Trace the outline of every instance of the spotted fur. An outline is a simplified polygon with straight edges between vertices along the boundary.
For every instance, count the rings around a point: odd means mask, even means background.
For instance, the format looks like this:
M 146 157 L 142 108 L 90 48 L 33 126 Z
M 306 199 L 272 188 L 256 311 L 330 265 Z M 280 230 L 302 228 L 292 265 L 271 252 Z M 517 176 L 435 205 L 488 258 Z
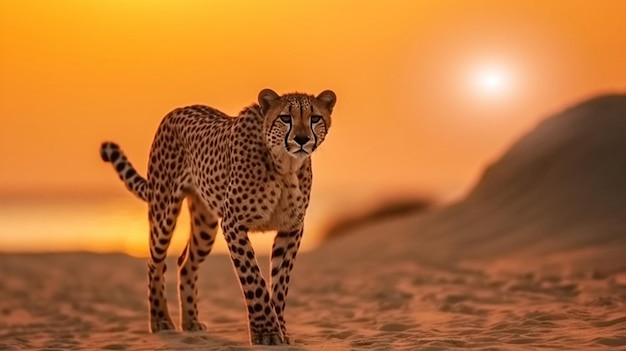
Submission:
M 118 145 L 105 141 L 100 148 L 103 161 L 112 163 L 119 176 L 130 191 L 149 204 L 148 214 L 150 226 L 148 276 L 150 331 L 175 329 L 168 310 L 164 289 L 165 257 L 183 200 L 187 198 L 191 221 L 191 233 L 187 244 L 178 260 L 180 318 L 182 331 L 205 330 L 205 326 L 198 321 L 197 300 L 198 267 L 211 251 L 217 233 L 219 220 L 244 297 L 248 315 L 250 340 L 252 344 L 277 344 L 290 343 L 285 322 L 284 314 L 290 276 L 303 233 L 303 222 L 309 201 L 312 178 L 310 155 L 324 140 L 331 124 L 331 113 L 336 101 L 336 95 L 328 89 L 317 96 L 295 93 L 280 96 L 269 88 L 259 92 L 258 103 L 245 108 L 237 117 L 230 117 L 211 107 L 196 105 L 175 109 L 164 117 L 157 131 L 151 148 L 147 180 L 138 174 Z M 251 231 L 277 231 L 271 254 L 271 278 L 268 284 L 261 274 L 248 235 Z

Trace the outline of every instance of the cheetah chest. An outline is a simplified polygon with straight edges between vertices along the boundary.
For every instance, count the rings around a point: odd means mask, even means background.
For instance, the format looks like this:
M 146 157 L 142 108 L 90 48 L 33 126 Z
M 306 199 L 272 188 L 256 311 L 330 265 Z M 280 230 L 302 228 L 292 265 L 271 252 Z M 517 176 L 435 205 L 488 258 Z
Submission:
M 300 188 L 298 180 L 296 176 L 278 180 L 269 184 L 269 189 L 273 189 L 274 195 L 272 198 L 274 205 L 269 208 L 266 216 L 255 225 L 255 229 L 263 231 L 272 230 L 294 230 L 298 228 L 304 220 L 306 208 L 304 195 Z

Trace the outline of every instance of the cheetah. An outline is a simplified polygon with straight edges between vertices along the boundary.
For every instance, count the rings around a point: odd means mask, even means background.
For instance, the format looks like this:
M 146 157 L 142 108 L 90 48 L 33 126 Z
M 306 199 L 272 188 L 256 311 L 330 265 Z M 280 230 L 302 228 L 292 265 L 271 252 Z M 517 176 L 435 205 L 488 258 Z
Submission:
M 120 178 L 131 192 L 149 205 L 148 214 L 150 231 L 149 242 L 150 253 L 148 266 L 149 326 L 151 332 L 175 329 L 168 310 L 164 289 L 165 258 L 182 204 L 186 198 L 191 220 L 191 232 L 186 245 L 177 261 L 181 330 L 186 331 L 206 331 L 206 326 L 198 320 L 197 291 L 198 268 L 212 250 L 219 223 L 229 249 L 230 258 L 239 281 L 247 309 L 250 344 L 286 344 L 293 343 L 287 331 L 284 315 L 290 276 L 303 233 L 303 224 L 310 197 L 312 178 L 311 154 L 323 143 L 331 125 L 331 114 L 337 98 L 333 91 L 325 90 L 316 96 L 300 93 L 278 94 L 269 88 L 258 93 L 258 102 L 245 108 L 234 118 L 216 109 L 201 104 L 174 109 L 162 119 L 153 141 L 149 157 L 147 180 L 138 174 L 119 146 L 112 142 L 103 142 L 100 149 L 101 159 L 112 164 Z M 271 254 L 270 283 L 266 282 L 260 271 L 248 234 L 262 231 L 276 231 Z

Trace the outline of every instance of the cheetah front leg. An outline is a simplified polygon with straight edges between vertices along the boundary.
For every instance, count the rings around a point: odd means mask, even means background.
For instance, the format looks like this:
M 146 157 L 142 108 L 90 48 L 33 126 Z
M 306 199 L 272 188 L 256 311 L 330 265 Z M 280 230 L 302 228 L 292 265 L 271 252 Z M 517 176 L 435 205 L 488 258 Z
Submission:
M 289 232 L 279 231 L 276 235 L 272 249 L 271 262 L 271 280 L 272 292 L 271 290 L 272 301 L 280 324 L 281 330 L 285 338 L 285 342 L 289 344 L 292 340 L 287 332 L 284 314 L 290 279 L 290 273 L 293 267 L 297 252 L 299 248 L 303 232 L 302 228 Z
M 284 339 L 266 283 L 260 272 L 253 249 L 248 237 L 248 228 L 232 221 L 225 220 L 223 224 L 223 232 L 228 245 L 232 262 L 239 280 L 242 291 L 245 298 L 248 314 L 250 340 L 251 344 L 271 345 L 284 344 Z
M 179 287 L 178 291 L 179 295 L 181 329 L 185 331 L 197 331 L 206 330 L 206 326 L 198 320 L 197 297 L 197 288 L 198 270 L 200 265 L 212 250 L 217 231 L 218 219 L 216 215 L 211 212 L 198 196 L 192 194 L 188 198 L 188 202 L 191 224 L 191 231 L 188 243 L 185 247 L 181 255 L 178 259 L 179 277 Z

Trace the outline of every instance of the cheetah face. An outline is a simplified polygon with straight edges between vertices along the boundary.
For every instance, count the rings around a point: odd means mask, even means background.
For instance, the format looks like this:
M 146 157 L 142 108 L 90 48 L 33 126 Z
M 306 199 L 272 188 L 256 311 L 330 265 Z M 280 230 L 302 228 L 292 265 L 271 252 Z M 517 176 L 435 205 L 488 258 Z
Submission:
M 280 96 L 272 90 L 264 89 L 259 94 L 258 101 L 265 118 L 266 140 L 269 148 L 273 150 L 283 150 L 293 157 L 298 158 L 304 158 L 310 156 L 312 152 L 316 150 L 324 140 L 331 123 L 331 113 L 336 101 L 336 94 L 328 89 L 316 96 L 297 93 L 287 94 Z

